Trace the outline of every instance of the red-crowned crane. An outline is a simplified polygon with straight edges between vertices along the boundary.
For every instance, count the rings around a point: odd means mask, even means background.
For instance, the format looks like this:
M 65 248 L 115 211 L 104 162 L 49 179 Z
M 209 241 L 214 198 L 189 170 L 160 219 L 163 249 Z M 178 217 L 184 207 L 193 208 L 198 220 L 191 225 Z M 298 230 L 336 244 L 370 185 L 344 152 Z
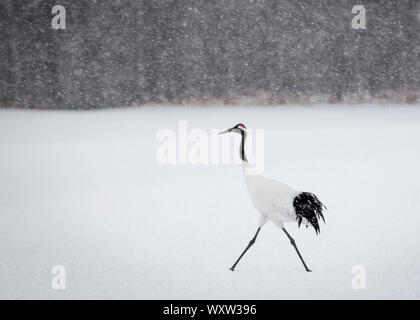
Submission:
M 232 272 L 244 255 L 255 242 L 260 231 L 264 224 L 269 220 L 282 229 L 285 234 L 296 251 L 307 272 L 311 272 L 299 251 L 294 240 L 284 226 L 284 222 L 297 222 L 299 227 L 303 223 L 307 228 L 310 224 L 315 230 L 317 235 L 320 231 L 319 224 L 320 218 L 325 222 L 323 215 L 323 209 L 326 208 L 323 204 L 314 194 L 307 192 L 300 192 L 283 183 L 258 175 L 252 174 L 248 174 L 246 169 L 250 166 L 245 154 L 245 144 L 247 133 L 246 126 L 240 123 L 235 126 L 218 134 L 223 134 L 231 132 L 240 134 L 242 138 L 240 146 L 240 157 L 242 160 L 246 185 L 251 199 L 254 205 L 261 215 L 258 228 L 254 236 L 245 249 L 230 269 Z

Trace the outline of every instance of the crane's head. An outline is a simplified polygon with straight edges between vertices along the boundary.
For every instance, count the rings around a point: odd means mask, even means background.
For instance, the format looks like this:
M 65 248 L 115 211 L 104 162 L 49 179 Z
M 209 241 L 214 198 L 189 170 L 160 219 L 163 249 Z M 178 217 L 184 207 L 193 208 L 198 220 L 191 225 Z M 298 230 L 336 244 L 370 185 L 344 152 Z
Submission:
M 246 132 L 246 128 L 244 124 L 240 123 L 231 128 L 223 131 L 219 133 L 219 135 L 231 132 L 233 132 L 241 134 L 245 132 Z

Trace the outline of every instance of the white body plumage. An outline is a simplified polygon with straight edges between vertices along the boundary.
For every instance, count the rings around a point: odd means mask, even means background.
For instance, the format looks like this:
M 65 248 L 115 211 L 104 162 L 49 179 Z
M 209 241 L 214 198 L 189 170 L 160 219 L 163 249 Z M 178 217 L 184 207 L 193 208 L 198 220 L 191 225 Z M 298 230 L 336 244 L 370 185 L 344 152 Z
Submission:
M 261 227 L 269 220 L 273 222 L 280 227 L 283 228 L 283 222 L 290 222 L 298 220 L 296 214 L 293 204 L 293 200 L 299 193 L 299 192 L 287 185 L 282 183 L 265 177 L 261 175 L 248 174 L 243 170 L 248 193 L 256 209 L 261 213 L 260 226 Z

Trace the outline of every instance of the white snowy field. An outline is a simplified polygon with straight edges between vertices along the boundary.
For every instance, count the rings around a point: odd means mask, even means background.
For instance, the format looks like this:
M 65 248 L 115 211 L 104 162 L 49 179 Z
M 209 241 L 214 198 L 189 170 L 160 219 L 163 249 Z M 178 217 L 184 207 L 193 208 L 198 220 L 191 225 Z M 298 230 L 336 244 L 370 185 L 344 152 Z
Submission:
M 365 106 L 227 107 L 169 107 L 159 106 L 117 110 L 78 112 L 0 110 L 0 298 L 5 299 L 112 299 L 368 299 L 420 299 L 420 106 Z M 259 216 L 248 197 L 240 165 L 161 165 L 156 160 L 158 129 L 167 128 L 177 131 L 179 120 L 187 120 L 189 128 L 228 128 L 241 121 L 250 129 L 265 129 L 265 175 L 284 182 L 300 190 L 314 192 L 327 206 L 326 225 L 321 224 L 321 234 L 317 237 L 313 229 L 298 228 L 294 223 L 287 226 L 313 273 L 306 273 L 289 242 L 279 228 L 269 222 L 263 229 L 255 245 L 245 256 L 234 273 L 228 270 L 256 231 Z M 55 290 L 51 288 L 52 267 L 60 264 L 66 269 L 66 290 Z M 366 271 L 366 289 L 352 289 L 352 267 L 362 265 Z

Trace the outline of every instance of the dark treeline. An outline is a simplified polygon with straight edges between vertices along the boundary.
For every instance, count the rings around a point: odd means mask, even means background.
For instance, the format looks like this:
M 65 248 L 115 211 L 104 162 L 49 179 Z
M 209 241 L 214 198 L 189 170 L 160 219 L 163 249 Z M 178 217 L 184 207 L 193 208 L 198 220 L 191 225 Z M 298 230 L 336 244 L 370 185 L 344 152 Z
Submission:
M 342 101 L 344 96 L 374 96 L 387 90 L 394 92 L 420 92 L 420 0 L 385 0 L 352 2 L 347 0 L 105 0 L 0 0 L 0 105 L 4 107 L 49 108 L 93 108 L 125 106 L 155 102 L 179 103 L 217 99 L 229 102 L 229 97 L 252 97 L 262 94 L 277 103 L 287 102 L 286 97 L 302 97 L 328 95 L 332 101 Z M 67 13 L 67 30 L 54 30 L 51 25 L 51 8 L 57 4 L 65 6 Z M 366 7 L 367 30 L 355 30 L 351 28 L 352 8 L 357 3 Z

